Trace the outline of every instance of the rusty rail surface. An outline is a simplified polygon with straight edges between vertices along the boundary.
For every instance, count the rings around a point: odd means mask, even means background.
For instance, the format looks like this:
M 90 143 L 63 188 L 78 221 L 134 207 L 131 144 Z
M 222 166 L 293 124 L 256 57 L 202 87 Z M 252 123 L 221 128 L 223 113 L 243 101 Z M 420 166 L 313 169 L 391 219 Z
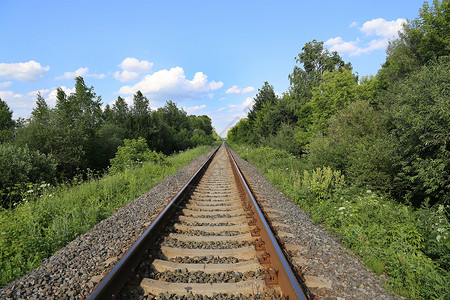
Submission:
M 274 279 L 288 299 L 307 299 L 295 275 L 291 269 L 289 264 L 270 227 L 262 211 L 252 193 L 241 171 L 229 149 L 227 149 L 228 155 L 232 161 L 232 165 L 238 187 L 242 193 L 243 200 L 248 203 L 247 207 L 252 213 L 262 241 L 261 248 L 266 251 L 263 254 L 263 259 L 268 260 L 275 270 Z
M 266 285 L 278 285 L 281 289 L 282 295 L 289 299 L 307 299 L 296 278 L 273 233 L 265 218 L 233 156 L 226 145 L 223 142 L 202 165 L 181 189 L 177 194 L 151 224 L 144 233 L 116 265 L 96 287 L 88 299 L 114 299 L 118 294 L 126 282 L 133 279 L 135 270 L 144 257 L 149 254 L 148 251 L 163 231 L 170 218 L 194 185 L 196 185 L 210 164 L 220 147 L 225 147 L 229 157 L 237 186 L 246 211 L 250 217 L 249 224 L 256 225 L 256 230 L 252 231 L 252 236 L 259 237 L 255 244 L 256 250 L 263 254 L 258 258 L 261 263 L 270 263 L 271 267 L 271 271 L 266 276 Z

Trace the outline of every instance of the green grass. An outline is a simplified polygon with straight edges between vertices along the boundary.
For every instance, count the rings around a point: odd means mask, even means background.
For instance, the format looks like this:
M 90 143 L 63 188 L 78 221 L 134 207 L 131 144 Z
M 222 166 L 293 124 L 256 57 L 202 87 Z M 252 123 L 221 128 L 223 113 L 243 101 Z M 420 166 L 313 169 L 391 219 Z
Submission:
M 415 209 L 392 200 L 385 195 L 374 192 L 369 188 L 357 188 L 348 183 L 340 173 L 327 168 L 308 170 L 304 159 L 297 158 L 286 152 L 267 147 L 257 148 L 246 146 L 233 145 L 234 149 L 245 159 L 260 169 L 270 182 L 296 203 L 311 216 L 314 222 L 323 224 L 326 228 L 339 236 L 343 245 L 347 246 L 360 256 L 360 260 L 379 275 L 383 273 L 388 276 L 386 287 L 393 292 L 412 299 L 450 299 L 450 294 L 450 245 L 448 216 L 443 206 L 432 208 Z
M 76 184 L 67 184 L 54 187 L 46 187 L 38 193 L 31 191 L 25 200 L 13 209 L 0 211 L 0 287 L 39 266 L 44 258 L 51 256 L 54 252 L 91 228 L 97 223 L 111 215 L 111 213 L 148 191 L 166 176 L 176 173 L 180 167 L 186 166 L 194 158 L 207 152 L 212 146 L 202 146 L 167 157 L 167 164 L 163 165 L 147 162 L 140 167 L 131 169 L 112 175 L 106 175 L 100 178 L 92 178 L 88 181 Z

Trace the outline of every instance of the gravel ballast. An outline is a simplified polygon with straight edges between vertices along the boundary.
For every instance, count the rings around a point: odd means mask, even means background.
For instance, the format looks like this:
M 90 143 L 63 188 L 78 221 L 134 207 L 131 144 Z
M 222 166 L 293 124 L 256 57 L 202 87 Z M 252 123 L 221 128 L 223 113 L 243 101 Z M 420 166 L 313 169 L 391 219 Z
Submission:
M 9 284 L 0 290 L 0 299 L 81 299 L 86 298 L 92 292 L 93 288 L 127 251 L 151 223 L 158 214 L 212 152 L 215 148 L 204 155 L 197 157 L 187 166 L 180 169 L 178 173 L 167 177 L 151 190 L 115 212 L 108 218 L 99 223 L 86 233 L 80 236 L 44 261 L 41 266 Z

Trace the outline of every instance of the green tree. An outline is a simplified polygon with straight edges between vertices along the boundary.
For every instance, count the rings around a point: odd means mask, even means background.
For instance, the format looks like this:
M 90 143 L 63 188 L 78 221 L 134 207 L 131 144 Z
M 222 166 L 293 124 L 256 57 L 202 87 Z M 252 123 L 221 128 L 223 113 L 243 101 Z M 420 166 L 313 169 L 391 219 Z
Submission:
M 28 184 L 32 184 L 53 183 L 56 169 L 56 162 L 49 156 L 47 156 L 35 150 L 31 150 L 27 147 L 21 147 L 10 144 L 0 144 L 0 171 L 0 197 L 1 205 L 5 207 L 22 200 L 21 194 L 28 190 Z
M 450 98 L 450 57 L 442 57 L 430 65 L 423 67 L 403 81 L 392 95 L 392 104 L 384 107 L 385 111 L 390 117 L 393 134 L 397 137 L 401 158 L 400 162 L 402 169 L 397 176 L 400 186 L 406 194 L 406 198 L 414 204 L 419 205 L 424 202 L 450 204 L 450 198 Z
M 427 2 L 424 3 L 418 18 L 408 23 L 404 24 L 403 28 L 399 33 L 399 38 L 391 42 L 388 47 L 386 61 L 378 73 L 379 85 L 380 89 L 387 89 L 404 79 L 407 76 L 432 60 L 442 56 L 446 56 L 450 55 L 450 1 L 446 0 L 440 1 L 434 0 L 432 6 Z
M 249 143 L 251 139 L 251 134 L 252 134 L 250 125 L 247 118 L 243 118 L 234 126 L 228 131 L 227 135 L 227 139 L 232 142 L 245 143 Z
M 3 143 L 12 139 L 13 135 L 13 131 L 15 123 L 12 118 L 13 113 L 10 109 L 6 102 L 4 101 L 0 98 L 0 143 Z
M 358 89 L 357 77 L 353 75 L 351 70 L 347 69 L 342 69 L 331 72 L 325 71 L 319 84 L 313 88 L 311 92 L 312 96 L 309 102 L 305 103 L 299 112 L 298 130 L 296 133 L 296 141 L 300 148 L 301 152 L 305 152 L 308 144 L 313 136 L 318 133 L 326 130 L 329 118 L 337 112 L 359 98 L 359 92 L 364 95 L 365 89 Z
M 248 114 L 248 119 L 250 123 L 252 123 L 256 120 L 257 116 L 258 113 L 265 107 L 274 105 L 277 101 L 278 99 L 274 91 L 274 89 L 272 85 L 270 85 L 266 80 L 263 85 L 258 91 L 254 99 L 254 103 Z
M 312 97 L 310 103 L 312 108 L 313 120 L 313 125 L 310 131 L 314 133 L 325 130 L 327 126 L 327 122 L 330 117 L 338 111 L 357 99 L 357 89 L 358 83 L 356 77 L 352 74 L 351 70 L 344 70 L 340 71 L 330 72 L 326 71 L 322 77 L 322 82 L 312 90 Z
M 14 143 L 22 147 L 28 146 L 31 149 L 36 150 L 47 155 L 53 153 L 56 141 L 56 126 L 54 118 L 54 113 L 50 108 L 43 97 L 38 92 L 36 101 L 36 105 L 33 109 L 27 125 L 19 128 Z
M 191 134 L 191 130 L 189 120 L 186 112 L 182 109 L 178 109 L 177 105 L 172 101 L 168 100 L 164 106 L 158 109 L 161 119 L 163 126 L 165 126 L 164 131 L 165 136 L 164 140 L 167 145 L 164 153 L 170 153 L 174 151 L 179 151 L 187 148 L 191 146 L 191 142 L 190 140 Z
M 351 63 L 345 63 L 335 50 L 331 53 L 323 47 L 324 42 L 319 42 L 314 39 L 313 41 L 306 43 L 302 49 L 302 52 L 295 58 L 297 63 L 303 66 L 294 66 L 293 72 L 289 75 L 290 85 L 290 91 L 298 101 L 307 101 L 311 96 L 312 89 L 319 84 L 325 71 L 331 72 L 336 70 L 345 69 L 351 70 L 352 68 Z
M 112 107 L 113 114 L 113 118 L 116 125 L 120 125 L 124 126 L 129 122 L 130 110 L 127 104 L 123 98 L 119 96 L 118 97 Z
M 368 102 L 356 101 L 332 116 L 327 123 L 327 130 L 319 133 L 313 137 L 309 146 L 309 153 L 308 160 L 312 168 L 328 166 L 343 172 L 350 182 L 359 186 L 368 186 L 384 191 L 395 190 L 394 180 L 398 158 L 395 140 L 389 133 L 384 119 L 380 115 L 379 111 L 375 110 Z
M 75 92 L 67 96 L 62 89 L 57 88 L 57 100 L 55 110 L 55 130 L 56 134 L 52 153 L 58 162 L 59 173 L 65 178 L 74 176 L 79 170 L 94 169 L 101 169 L 97 155 L 98 153 L 98 146 L 101 142 L 98 138 L 97 134 L 103 122 L 103 117 L 101 107 L 101 98 L 96 95 L 92 87 L 87 87 L 82 77 L 75 77 Z

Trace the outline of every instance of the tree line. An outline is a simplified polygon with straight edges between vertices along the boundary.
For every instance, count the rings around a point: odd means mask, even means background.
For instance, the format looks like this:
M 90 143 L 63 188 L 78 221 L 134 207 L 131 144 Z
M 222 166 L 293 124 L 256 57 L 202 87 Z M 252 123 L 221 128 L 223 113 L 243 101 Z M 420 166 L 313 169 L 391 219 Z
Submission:
M 272 86 L 267 81 L 258 91 L 254 104 L 247 117 L 243 119 L 228 132 L 227 138 L 231 141 L 256 145 L 268 145 L 303 157 L 311 168 L 328 166 L 341 171 L 354 185 L 363 187 L 368 186 L 389 194 L 397 200 L 417 206 L 440 204 L 450 204 L 450 7 L 449 0 L 440 1 L 436 0 L 431 4 L 425 2 L 417 18 L 404 24 L 397 39 L 389 43 L 386 60 L 376 75 L 360 77 L 354 72 L 351 63 L 344 61 L 337 52 L 331 52 L 324 48 L 324 43 L 316 40 L 306 43 L 296 58 L 296 64 L 289 76 L 290 88 L 281 97 L 277 97 Z
M 149 149 L 166 155 L 199 145 L 211 143 L 217 135 L 212 126 L 210 118 L 205 115 L 199 116 L 189 115 L 172 101 L 167 101 L 165 105 L 155 110 L 150 109 L 148 98 L 138 91 L 133 95 L 133 103 L 129 106 L 120 95 L 113 104 L 102 108 L 102 99 L 94 91 L 94 87 L 88 87 L 82 77 L 75 77 L 75 91 L 67 95 L 61 88 L 57 88 L 56 105 L 52 108 L 40 94 L 37 95 L 36 105 L 28 119 L 13 120 L 11 111 L 6 102 L 0 99 L 0 193 L 0 200 L 4 206 L 20 199 L 22 194 L 34 184 L 62 182 L 90 172 L 103 172 L 107 169 L 119 146 L 124 146 L 124 140 L 140 140 L 144 139 Z

